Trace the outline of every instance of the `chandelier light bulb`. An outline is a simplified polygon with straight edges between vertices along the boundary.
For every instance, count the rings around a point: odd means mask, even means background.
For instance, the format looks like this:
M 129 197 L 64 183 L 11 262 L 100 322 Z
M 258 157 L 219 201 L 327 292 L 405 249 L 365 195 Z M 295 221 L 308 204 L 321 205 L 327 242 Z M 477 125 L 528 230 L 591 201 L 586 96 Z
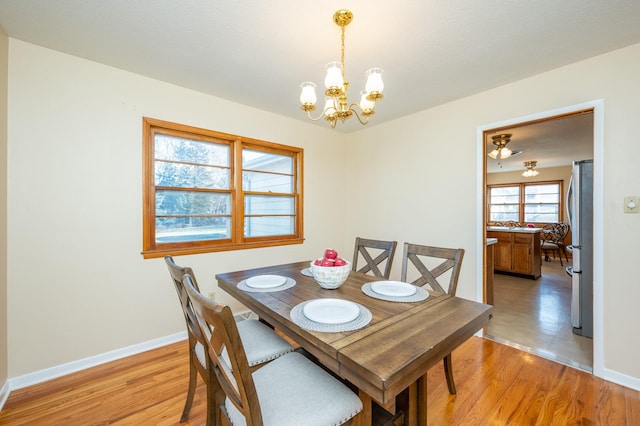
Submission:
M 301 89 L 300 102 L 304 105 L 314 105 L 317 101 L 317 96 L 315 90 L 316 84 L 312 82 L 305 82 L 301 84 Z
M 377 68 L 370 68 L 366 73 L 367 79 L 365 87 L 366 92 L 370 93 L 374 92 L 375 93 L 381 93 L 384 88 L 384 84 L 382 78 L 383 69 Z
M 509 148 L 505 147 L 503 147 L 500 152 L 500 157 L 501 159 L 505 159 L 511 156 L 512 152 Z
M 360 106 L 364 113 L 365 112 L 369 112 L 373 110 L 375 106 L 375 102 L 371 100 L 367 99 L 368 93 L 366 90 L 361 90 L 361 95 Z
M 334 99 L 328 96 L 325 100 L 324 112 L 325 116 L 330 117 L 335 116 L 336 112 Z
M 326 67 L 327 73 L 324 82 L 326 89 L 335 88 L 343 88 L 344 82 L 342 76 L 342 70 L 340 62 L 329 62 Z

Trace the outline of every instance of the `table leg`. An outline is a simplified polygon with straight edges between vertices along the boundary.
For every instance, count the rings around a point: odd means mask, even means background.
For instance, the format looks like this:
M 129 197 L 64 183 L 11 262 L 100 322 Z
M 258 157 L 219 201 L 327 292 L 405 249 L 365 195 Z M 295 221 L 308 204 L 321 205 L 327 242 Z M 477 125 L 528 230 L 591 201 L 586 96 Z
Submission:
M 414 382 L 404 391 L 408 393 L 407 400 L 402 408 L 404 412 L 404 426 L 418 426 L 418 411 L 419 413 L 418 404 L 418 382 Z
M 355 426 L 371 426 L 373 422 L 372 407 L 372 400 L 370 396 L 361 390 L 359 390 L 359 397 L 363 405 L 363 409 L 358 418 L 358 422 L 356 422 Z
M 427 376 L 426 372 L 423 376 L 418 379 L 417 384 L 417 395 L 418 415 L 417 424 L 427 426 Z

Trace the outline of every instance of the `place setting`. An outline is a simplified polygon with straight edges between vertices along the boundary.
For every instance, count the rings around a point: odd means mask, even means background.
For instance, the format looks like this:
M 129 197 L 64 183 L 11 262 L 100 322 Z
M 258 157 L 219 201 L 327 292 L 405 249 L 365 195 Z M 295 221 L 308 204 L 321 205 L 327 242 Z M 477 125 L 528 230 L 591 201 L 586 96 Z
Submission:
M 297 305 L 291 310 L 290 315 L 291 320 L 296 324 L 301 327 L 311 331 L 326 332 L 340 332 L 357 330 L 364 327 L 369 324 L 372 318 L 371 312 L 365 307 L 357 303 L 348 300 L 333 298 L 321 298 L 303 302 Z
M 362 291 L 368 296 L 381 300 L 397 302 L 417 302 L 425 300 L 429 297 L 428 291 L 423 288 L 405 282 L 397 281 L 376 281 L 372 282 L 366 283 L 362 286 Z
M 288 277 L 277 275 L 257 275 L 242 281 L 238 283 L 237 287 L 243 291 L 252 292 L 273 292 L 285 290 L 295 286 L 296 282 L 294 279 Z

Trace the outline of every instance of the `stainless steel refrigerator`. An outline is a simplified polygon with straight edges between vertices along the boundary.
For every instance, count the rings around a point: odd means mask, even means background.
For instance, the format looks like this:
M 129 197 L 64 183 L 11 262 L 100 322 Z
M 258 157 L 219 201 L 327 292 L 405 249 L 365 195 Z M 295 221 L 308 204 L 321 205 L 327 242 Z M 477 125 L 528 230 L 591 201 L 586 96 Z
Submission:
M 572 243 L 568 248 L 572 255 L 572 266 L 567 267 L 567 272 L 571 277 L 572 298 L 571 311 L 571 316 L 574 333 L 580 335 L 591 338 L 593 337 L 593 161 L 589 160 L 573 161 L 571 182 L 567 194 L 567 212 L 571 227 Z

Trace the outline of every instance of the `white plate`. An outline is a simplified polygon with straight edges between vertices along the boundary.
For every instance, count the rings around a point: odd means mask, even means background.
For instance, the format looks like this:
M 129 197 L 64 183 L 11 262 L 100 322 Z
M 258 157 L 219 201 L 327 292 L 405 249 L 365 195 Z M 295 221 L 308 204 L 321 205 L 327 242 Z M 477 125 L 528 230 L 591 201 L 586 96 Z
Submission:
M 259 275 L 246 279 L 246 285 L 253 288 L 270 288 L 277 287 L 283 285 L 286 281 L 286 277 L 281 276 L 277 275 Z
M 416 286 L 404 282 L 396 281 L 376 281 L 371 284 L 371 289 L 375 292 L 382 295 L 396 297 L 406 297 L 411 296 L 415 294 L 417 290 Z
M 308 302 L 303 308 L 303 312 L 304 316 L 313 321 L 326 324 L 340 324 L 349 322 L 355 320 L 361 312 L 357 304 L 346 300 L 329 298 L 318 299 Z
M 308 267 L 303 269 L 302 269 L 301 273 L 306 276 L 311 277 L 313 277 L 313 274 L 310 268 Z

